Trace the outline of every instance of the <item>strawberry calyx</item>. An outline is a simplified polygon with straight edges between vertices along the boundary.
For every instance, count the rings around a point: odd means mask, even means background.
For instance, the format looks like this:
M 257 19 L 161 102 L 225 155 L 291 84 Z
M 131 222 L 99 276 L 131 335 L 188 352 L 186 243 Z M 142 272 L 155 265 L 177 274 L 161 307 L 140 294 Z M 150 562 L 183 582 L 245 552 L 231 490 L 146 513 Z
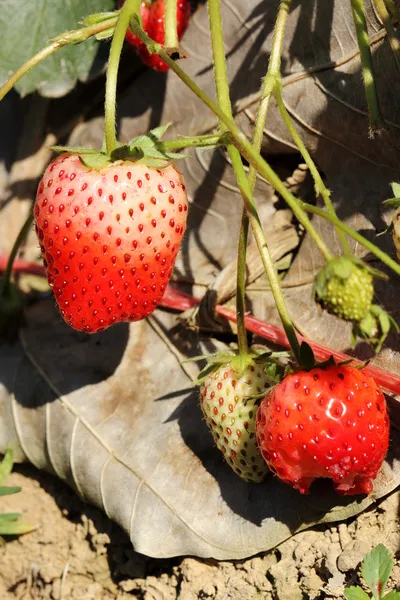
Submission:
M 265 372 L 272 385 L 279 383 L 285 374 L 285 366 L 282 361 L 289 358 L 290 354 L 286 351 L 282 352 L 271 352 L 260 346 L 254 346 L 245 354 L 233 349 L 209 355 L 198 356 L 188 360 L 195 362 L 206 359 L 207 363 L 200 373 L 193 385 L 201 385 L 211 374 L 222 366 L 229 366 L 239 377 L 249 368 L 255 363 L 264 363 L 265 367 Z
M 352 344 L 355 345 L 357 336 L 358 337 L 367 341 L 373 346 L 376 352 L 380 351 L 385 340 L 390 331 L 399 332 L 399 326 L 390 314 L 385 311 L 381 306 L 373 304 L 365 317 L 359 322 L 354 324 L 352 334 Z
M 159 168 L 163 168 L 175 161 L 188 156 L 178 152 L 169 151 L 161 147 L 159 143 L 161 138 L 167 130 L 170 124 L 169 123 L 153 129 L 149 132 L 136 137 L 126 143 L 117 142 L 116 148 L 112 152 L 108 154 L 104 148 L 102 150 L 80 147 L 60 146 L 53 146 L 51 149 L 58 153 L 65 152 L 78 155 L 81 161 L 86 167 L 97 170 L 104 168 L 119 161 L 123 161 L 140 162 L 150 167 Z

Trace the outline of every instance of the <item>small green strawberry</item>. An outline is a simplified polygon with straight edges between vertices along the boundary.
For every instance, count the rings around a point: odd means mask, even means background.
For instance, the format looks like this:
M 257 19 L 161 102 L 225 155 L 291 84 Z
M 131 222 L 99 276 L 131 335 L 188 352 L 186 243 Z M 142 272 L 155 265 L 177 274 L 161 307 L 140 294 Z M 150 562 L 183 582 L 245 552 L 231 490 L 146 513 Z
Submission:
M 328 312 L 348 321 L 361 321 L 368 313 L 371 307 L 374 293 L 373 278 L 372 271 L 356 258 L 343 256 L 332 260 L 318 273 L 314 283 L 314 291 L 316 299 Z
M 269 470 L 258 449 L 255 435 L 256 415 L 259 402 L 273 383 L 273 378 L 267 368 L 266 361 L 262 357 L 249 361 L 243 368 L 236 359 L 240 359 L 231 355 L 227 356 L 221 355 L 206 367 L 207 376 L 200 387 L 200 404 L 206 421 L 217 445 L 234 472 L 246 481 L 258 483 L 264 479 Z
M 392 218 L 392 235 L 398 258 L 400 259 L 400 184 L 395 182 L 394 181 L 391 185 L 394 196 L 391 198 L 383 202 L 383 204 L 391 208 L 396 209 L 394 214 Z

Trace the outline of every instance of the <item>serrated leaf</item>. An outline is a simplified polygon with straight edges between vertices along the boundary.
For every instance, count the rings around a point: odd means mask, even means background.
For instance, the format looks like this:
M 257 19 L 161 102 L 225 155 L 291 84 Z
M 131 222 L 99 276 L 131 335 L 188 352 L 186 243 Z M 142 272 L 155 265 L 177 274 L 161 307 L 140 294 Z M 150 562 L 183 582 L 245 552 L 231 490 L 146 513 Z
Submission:
M 2 461 L 0 465 L 0 486 L 2 486 L 6 481 L 8 477 L 12 470 L 13 462 L 13 456 L 11 447 L 9 447 L 6 451 L 6 452 Z
M 114 0 L 70 0 L 66 2 L 55 2 L 51 0 L 2 0 L 0 15 L 0 36 L 2 41 L 0 53 L 0 82 L 4 82 L 10 75 L 36 53 L 47 45 L 48 41 L 67 30 L 78 29 L 81 21 L 90 14 L 114 9 Z M 65 95 L 74 87 L 77 81 L 85 81 L 94 74 L 93 67 L 99 44 L 94 38 L 80 45 L 70 45 L 55 52 L 27 73 L 16 85 L 17 92 L 24 96 L 37 90 L 43 96 L 56 98 Z M 99 61 L 97 71 L 101 70 L 103 65 Z
M 370 600 L 370 598 L 362 588 L 358 586 L 353 586 L 346 588 L 344 591 L 344 595 L 346 599 L 347 600 Z
M 17 486 L 1 486 L 0 489 L 0 497 L 17 493 L 21 491 L 21 488 Z
M 380 600 L 382 597 L 386 587 L 393 565 L 393 559 L 391 554 L 387 548 L 383 544 L 379 544 L 368 553 L 364 559 L 361 569 L 361 573 L 366 583 L 371 590 L 375 600 Z
M 400 592 L 393 590 L 391 591 L 383 597 L 383 600 L 400 600 Z

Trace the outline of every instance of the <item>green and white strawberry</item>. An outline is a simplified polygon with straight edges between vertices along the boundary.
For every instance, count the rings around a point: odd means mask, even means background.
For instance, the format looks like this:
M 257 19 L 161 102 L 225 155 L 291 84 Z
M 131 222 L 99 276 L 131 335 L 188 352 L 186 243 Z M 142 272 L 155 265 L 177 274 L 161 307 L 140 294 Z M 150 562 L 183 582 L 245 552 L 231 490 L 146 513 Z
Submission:
M 271 379 L 267 373 L 265 360 L 256 360 L 238 372 L 232 362 L 216 363 L 206 379 L 200 386 L 200 403 L 202 411 L 216 443 L 234 472 L 246 481 L 258 483 L 264 480 L 269 470 L 258 449 L 255 435 L 256 415 L 259 402 L 271 386 Z
M 314 283 L 314 291 L 317 301 L 330 313 L 345 320 L 359 322 L 369 313 L 372 303 L 374 292 L 372 271 L 355 257 L 343 257 L 332 259 L 318 274 Z

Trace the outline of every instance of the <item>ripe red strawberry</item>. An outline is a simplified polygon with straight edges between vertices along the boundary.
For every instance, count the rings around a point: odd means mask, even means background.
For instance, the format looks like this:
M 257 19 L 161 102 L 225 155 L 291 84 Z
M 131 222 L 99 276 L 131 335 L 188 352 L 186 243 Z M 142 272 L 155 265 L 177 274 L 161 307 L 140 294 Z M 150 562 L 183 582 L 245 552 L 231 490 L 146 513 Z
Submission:
M 265 371 L 265 361 L 259 363 L 253 362 L 239 374 L 234 370 L 231 364 L 219 364 L 200 387 L 200 404 L 207 423 L 218 447 L 235 473 L 247 481 L 260 482 L 264 479 L 269 470 L 258 449 L 255 435 L 256 415 L 260 394 L 264 394 L 270 384 Z
M 156 169 L 139 162 L 119 161 L 99 169 L 87 168 L 76 154 L 65 153 L 54 160 L 48 167 L 39 185 L 34 210 L 37 233 L 48 277 L 63 318 L 75 329 L 91 333 L 102 330 L 119 321 L 137 321 L 149 315 L 161 300 L 169 280 L 186 226 L 188 203 L 182 175 L 173 165 Z
M 308 493 L 311 483 L 318 477 L 332 478 L 336 492 L 343 494 L 370 494 L 373 488 L 371 480 L 375 479 L 387 452 L 389 437 L 389 422 L 384 395 L 374 381 L 362 371 L 350 366 L 329 366 L 291 374 L 269 392 L 260 405 L 257 416 L 257 439 L 260 450 L 269 467 L 278 477 L 304 494 Z
M 164 0 L 156 0 L 152 3 L 142 2 L 141 9 L 142 28 L 149 36 L 153 40 L 163 45 L 165 40 L 164 23 L 165 8 L 164 4 Z M 126 36 L 127 41 L 136 48 L 143 62 L 154 70 L 163 72 L 169 69 L 165 62 L 155 54 L 150 54 L 145 45 L 132 32 L 128 30 Z M 188 27 L 190 18 L 190 0 L 178 0 L 177 5 L 177 31 L 178 39 L 180 40 Z M 124 4 L 124 0 L 119 0 L 120 7 Z

